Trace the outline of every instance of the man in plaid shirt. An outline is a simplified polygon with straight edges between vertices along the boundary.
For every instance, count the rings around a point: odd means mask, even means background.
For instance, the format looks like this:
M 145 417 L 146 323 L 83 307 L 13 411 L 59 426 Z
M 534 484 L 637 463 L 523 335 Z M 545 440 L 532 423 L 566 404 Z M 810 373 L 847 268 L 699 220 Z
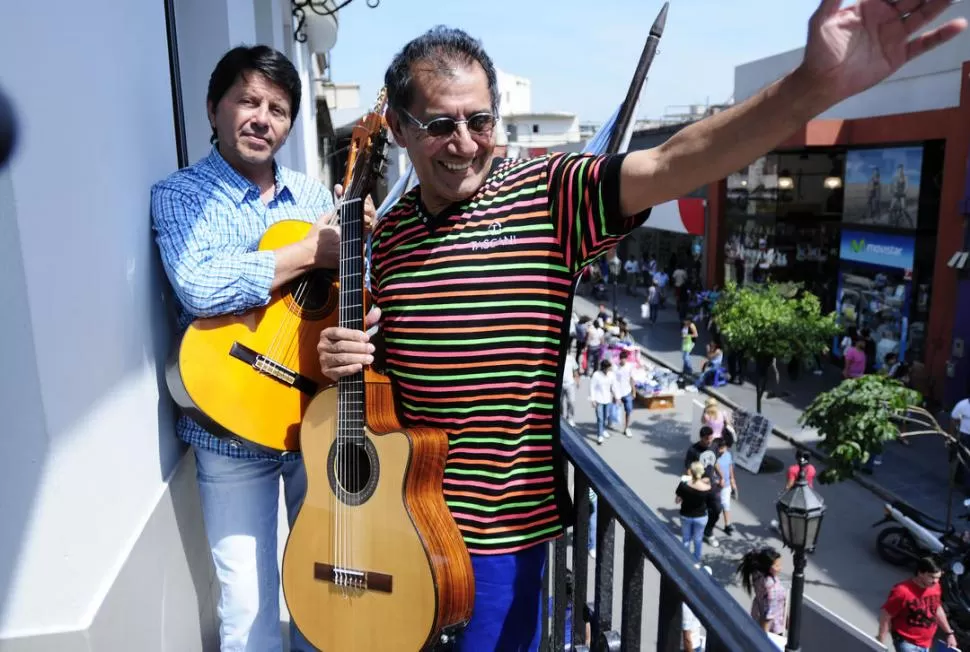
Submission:
M 332 194 L 317 181 L 275 163 L 274 155 L 285 142 L 299 110 L 302 89 L 296 68 L 281 53 L 264 46 L 234 48 L 221 59 L 210 77 L 206 107 L 213 132 L 211 152 L 206 158 L 156 184 L 150 193 L 153 225 L 164 268 L 179 301 L 181 329 L 195 318 L 243 312 L 268 303 L 272 291 L 310 269 L 318 267 L 336 268 L 339 254 L 339 231 L 330 224 L 333 208 Z M 214 436 L 184 415 L 176 425 L 178 436 L 193 447 L 206 530 L 221 590 L 218 608 L 222 652 L 281 651 L 277 533 L 279 483 L 282 476 L 288 519 L 292 525 L 307 489 L 305 471 L 299 454 L 269 455 Z M 292 218 L 315 223 L 306 240 L 272 251 L 257 251 L 259 239 L 271 224 Z M 313 649 L 291 626 L 291 650 L 307 652 Z

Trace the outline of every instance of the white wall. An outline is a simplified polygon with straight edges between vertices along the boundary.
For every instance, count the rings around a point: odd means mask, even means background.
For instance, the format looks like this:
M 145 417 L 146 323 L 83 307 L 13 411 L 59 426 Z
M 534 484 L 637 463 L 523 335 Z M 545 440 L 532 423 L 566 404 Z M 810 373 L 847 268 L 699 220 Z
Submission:
M 6 353 L 15 358 L 0 368 L 0 399 L 4 404 L 0 546 L 0 637 L 78 628 L 89 622 L 159 497 L 181 451 L 171 434 L 168 401 L 160 401 L 156 364 L 169 345 L 159 271 L 149 229 L 148 187 L 177 166 L 163 3 L 153 0 L 127 2 L 54 0 L 49 3 L 6 3 L 0 27 L 0 80 L 18 108 L 23 127 L 21 146 L 0 189 L 0 251 L 20 253 L 7 258 L 3 278 L 5 307 L 0 325 Z
M 567 143 L 574 143 L 580 140 L 578 119 L 575 115 L 567 114 L 560 115 L 540 114 L 506 116 L 502 118 L 507 130 L 513 124 L 516 128 L 516 138 L 510 138 L 510 144 L 516 144 L 529 147 L 550 147 Z M 533 133 L 533 125 L 539 125 L 538 133 Z
M 502 116 L 514 114 L 528 113 L 532 111 L 531 92 L 531 83 L 528 79 L 507 73 L 497 68 L 497 85 L 500 97 L 499 110 Z
M 818 117 L 825 118 L 851 119 L 929 110 L 959 106 L 961 63 L 970 59 L 970 32 L 964 32 L 952 42 L 938 48 L 907 65 L 884 82 L 833 107 Z M 735 102 L 743 101 L 796 67 L 802 59 L 804 49 L 798 49 L 738 66 L 735 70 Z M 970 7 L 966 2 L 949 7 L 934 25 L 958 16 L 970 17 Z
M 150 230 L 149 187 L 177 168 L 164 4 L 161 0 L 133 0 L 129 2 L 54 0 L 47 3 L 5 3 L 0 27 L 0 84 L 11 97 L 23 124 L 21 144 L 9 169 L 0 173 L 0 254 L 4 263 L 0 292 L 5 302 L 0 324 L 6 363 L 0 366 L 0 408 L 4 417 L 0 451 L 0 648 L 5 639 L 89 628 L 160 501 L 183 450 L 172 431 L 172 410 L 160 372 L 172 345 L 167 287 Z M 303 69 L 302 53 L 293 51 L 287 0 L 177 0 L 177 25 L 190 158 L 193 162 L 209 151 L 205 96 L 210 70 L 227 49 L 257 39 L 284 51 Z M 301 171 L 314 137 L 310 81 L 304 69 L 305 112 L 279 160 Z M 142 590 L 171 595 L 168 576 Z M 173 597 L 195 602 L 194 594 Z

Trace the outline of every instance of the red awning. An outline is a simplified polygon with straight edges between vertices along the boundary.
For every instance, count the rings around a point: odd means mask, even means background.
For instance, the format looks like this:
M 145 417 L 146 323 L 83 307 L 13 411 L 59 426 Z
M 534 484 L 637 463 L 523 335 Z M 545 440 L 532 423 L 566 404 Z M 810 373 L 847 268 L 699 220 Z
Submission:
M 699 236 L 703 236 L 705 231 L 705 200 L 697 198 L 683 198 L 665 203 L 653 207 L 650 215 L 642 227 L 688 234 Z

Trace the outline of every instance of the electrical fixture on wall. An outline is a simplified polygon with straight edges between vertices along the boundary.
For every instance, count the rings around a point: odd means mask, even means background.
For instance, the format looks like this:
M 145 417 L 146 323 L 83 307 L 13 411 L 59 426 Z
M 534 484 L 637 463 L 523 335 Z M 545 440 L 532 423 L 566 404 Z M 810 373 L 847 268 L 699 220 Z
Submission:
M 791 190 L 794 186 L 794 181 L 789 171 L 784 169 L 779 176 L 777 182 L 777 187 L 782 190 Z
M 829 174 L 824 180 L 823 184 L 826 189 L 834 190 L 842 187 L 843 183 L 841 169 L 837 161 L 833 158 L 831 170 Z
M 298 42 L 308 44 L 312 52 L 327 53 L 335 46 L 337 34 L 337 13 L 354 0 L 291 0 L 292 12 L 294 23 L 294 39 Z M 367 7 L 375 8 L 380 4 L 380 0 L 366 0 Z

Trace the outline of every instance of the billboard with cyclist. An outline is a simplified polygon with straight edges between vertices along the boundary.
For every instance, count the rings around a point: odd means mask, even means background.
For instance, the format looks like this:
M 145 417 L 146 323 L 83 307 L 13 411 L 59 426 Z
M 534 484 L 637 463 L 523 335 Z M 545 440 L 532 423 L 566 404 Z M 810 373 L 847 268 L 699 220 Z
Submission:
M 922 145 L 890 148 L 851 150 L 847 152 L 844 191 L 843 223 L 848 223 L 906 229 L 915 229 L 917 224 L 923 154 Z

